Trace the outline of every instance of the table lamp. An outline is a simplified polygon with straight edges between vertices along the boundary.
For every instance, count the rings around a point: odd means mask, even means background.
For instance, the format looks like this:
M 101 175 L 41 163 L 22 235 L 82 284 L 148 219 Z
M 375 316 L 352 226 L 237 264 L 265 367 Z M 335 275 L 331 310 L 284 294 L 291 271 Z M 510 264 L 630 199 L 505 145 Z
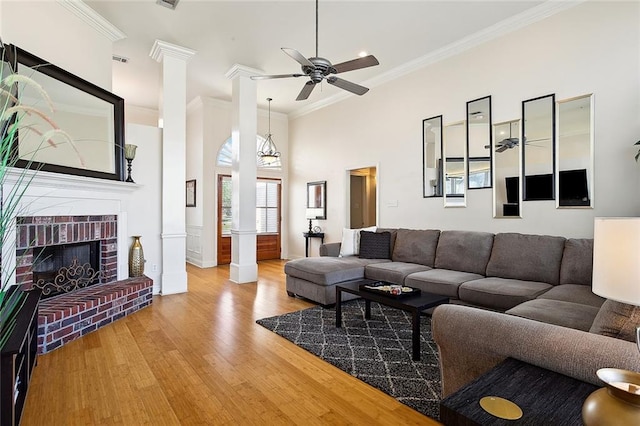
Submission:
M 309 234 L 313 234 L 312 227 L 312 220 L 314 220 L 318 218 L 318 217 L 322 217 L 322 209 L 316 208 L 307 208 L 306 211 L 306 217 L 309 221 L 309 225 L 308 232 Z
M 611 300 L 635 306 L 640 306 L 640 218 L 596 218 L 594 222 L 594 241 L 592 289 L 594 293 Z M 598 376 L 607 386 L 591 394 L 584 403 L 582 413 L 585 425 L 607 424 L 614 419 L 622 424 L 640 424 L 640 373 L 611 368 L 604 368 L 597 371 Z M 636 342 L 640 351 L 640 327 L 636 326 Z

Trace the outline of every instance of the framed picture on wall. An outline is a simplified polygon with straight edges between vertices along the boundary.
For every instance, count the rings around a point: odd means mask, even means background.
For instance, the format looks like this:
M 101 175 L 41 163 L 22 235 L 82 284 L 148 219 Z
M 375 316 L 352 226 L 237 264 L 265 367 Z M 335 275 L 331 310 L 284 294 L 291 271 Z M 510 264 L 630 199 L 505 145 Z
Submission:
M 195 179 L 186 181 L 186 207 L 195 207 L 196 205 L 196 180 Z

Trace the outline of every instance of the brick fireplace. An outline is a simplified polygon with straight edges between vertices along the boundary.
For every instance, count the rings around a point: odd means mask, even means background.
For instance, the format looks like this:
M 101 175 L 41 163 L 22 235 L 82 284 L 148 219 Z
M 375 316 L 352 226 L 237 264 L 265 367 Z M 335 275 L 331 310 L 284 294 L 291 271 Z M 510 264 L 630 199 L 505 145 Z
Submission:
M 43 289 L 43 296 L 39 308 L 38 331 L 38 353 L 46 353 L 152 303 L 152 280 L 145 276 L 118 281 L 118 215 L 84 215 L 80 216 L 26 216 L 16 218 L 16 282 L 26 290 L 36 287 Z M 49 276 L 38 271 L 43 263 L 53 264 L 50 253 L 69 251 L 75 256 L 83 251 L 76 249 L 85 245 L 90 247 L 89 251 L 95 251 L 93 264 L 90 269 L 95 269 L 95 279 L 85 282 L 82 286 L 65 284 L 53 286 L 50 282 L 65 274 L 54 272 Z M 60 269 L 70 269 L 72 265 L 61 265 Z M 37 283 L 37 276 L 48 277 Z M 83 281 L 72 277 L 71 281 Z

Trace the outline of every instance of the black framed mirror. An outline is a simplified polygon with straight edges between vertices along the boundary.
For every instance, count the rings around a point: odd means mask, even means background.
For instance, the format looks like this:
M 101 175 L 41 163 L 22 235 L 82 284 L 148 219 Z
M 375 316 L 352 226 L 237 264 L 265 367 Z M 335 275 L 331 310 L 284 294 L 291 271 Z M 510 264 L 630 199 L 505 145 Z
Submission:
M 493 192 L 494 218 L 521 218 L 521 199 L 520 192 L 521 172 L 520 137 L 520 120 L 513 120 L 494 124 L 493 147 L 494 152 L 493 163 Z
M 544 96 L 522 101 L 522 139 L 523 177 L 523 201 L 548 200 L 555 200 L 555 135 L 556 129 L 555 122 L 556 118 L 555 111 L 555 93 Z
M 443 192 L 442 189 L 443 176 L 442 163 L 442 115 L 440 115 L 423 120 L 423 198 L 436 197 L 441 197 Z
M 558 208 L 593 208 L 594 175 L 594 122 L 593 93 L 564 100 L 557 101 L 557 147 L 556 151 L 557 165 L 556 187 Z
M 443 126 L 443 147 L 444 167 L 444 207 L 466 207 L 466 192 L 467 172 L 466 168 L 467 164 L 466 139 L 466 121 L 453 123 Z
M 316 182 L 311 182 L 307 183 L 307 206 L 306 213 L 307 219 L 317 219 L 326 220 L 326 181 L 318 181 Z
M 16 138 L 18 159 L 15 166 L 59 173 L 124 181 L 124 100 L 116 95 L 102 88 L 48 62 L 14 45 L 8 45 L 5 52 L 16 72 L 21 75 L 25 75 L 40 85 L 50 98 L 55 110 L 47 112 L 47 118 L 53 122 L 69 136 L 59 143 L 42 144 L 42 137 L 34 137 L 34 133 L 29 131 L 29 123 L 25 122 Z M 33 91 L 37 89 L 26 86 L 19 88 L 19 96 L 22 102 L 28 105 L 31 99 L 42 99 Z M 34 104 L 38 109 L 42 104 Z
M 492 152 L 491 148 L 492 136 L 492 127 L 491 96 L 487 96 L 467 102 L 466 107 L 467 118 L 466 123 L 468 163 L 467 162 L 468 178 L 468 189 L 492 188 Z

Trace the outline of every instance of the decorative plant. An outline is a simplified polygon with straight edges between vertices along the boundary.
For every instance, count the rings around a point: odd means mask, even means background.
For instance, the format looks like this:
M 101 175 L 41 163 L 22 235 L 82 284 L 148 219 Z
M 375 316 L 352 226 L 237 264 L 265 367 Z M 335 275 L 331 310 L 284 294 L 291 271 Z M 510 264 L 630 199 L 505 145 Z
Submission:
M 15 234 L 12 230 L 21 207 L 21 200 L 37 172 L 26 168 L 20 169 L 14 168 L 19 156 L 17 145 L 18 132 L 36 134 L 40 139 L 40 145 L 45 144 L 54 147 L 58 145 L 53 139 L 59 136 L 72 143 L 71 138 L 63 131 L 40 109 L 23 103 L 20 99 L 20 94 L 26 85 L 35 90 L 53 112 L 51 100 L 41 86 L 27 76 L 18 74 L 7 59 L 7 50 L 0 39 L 1 62 L 0 67 L 0 193 L 0 350 L 4 347 L 16 324 L 16 315 L 25 300 L 24 292 L 11 288 L 11 278 L 15 270 L 15 266 L 10 266 L 1 257 L 4 247 L 15 247 Z

